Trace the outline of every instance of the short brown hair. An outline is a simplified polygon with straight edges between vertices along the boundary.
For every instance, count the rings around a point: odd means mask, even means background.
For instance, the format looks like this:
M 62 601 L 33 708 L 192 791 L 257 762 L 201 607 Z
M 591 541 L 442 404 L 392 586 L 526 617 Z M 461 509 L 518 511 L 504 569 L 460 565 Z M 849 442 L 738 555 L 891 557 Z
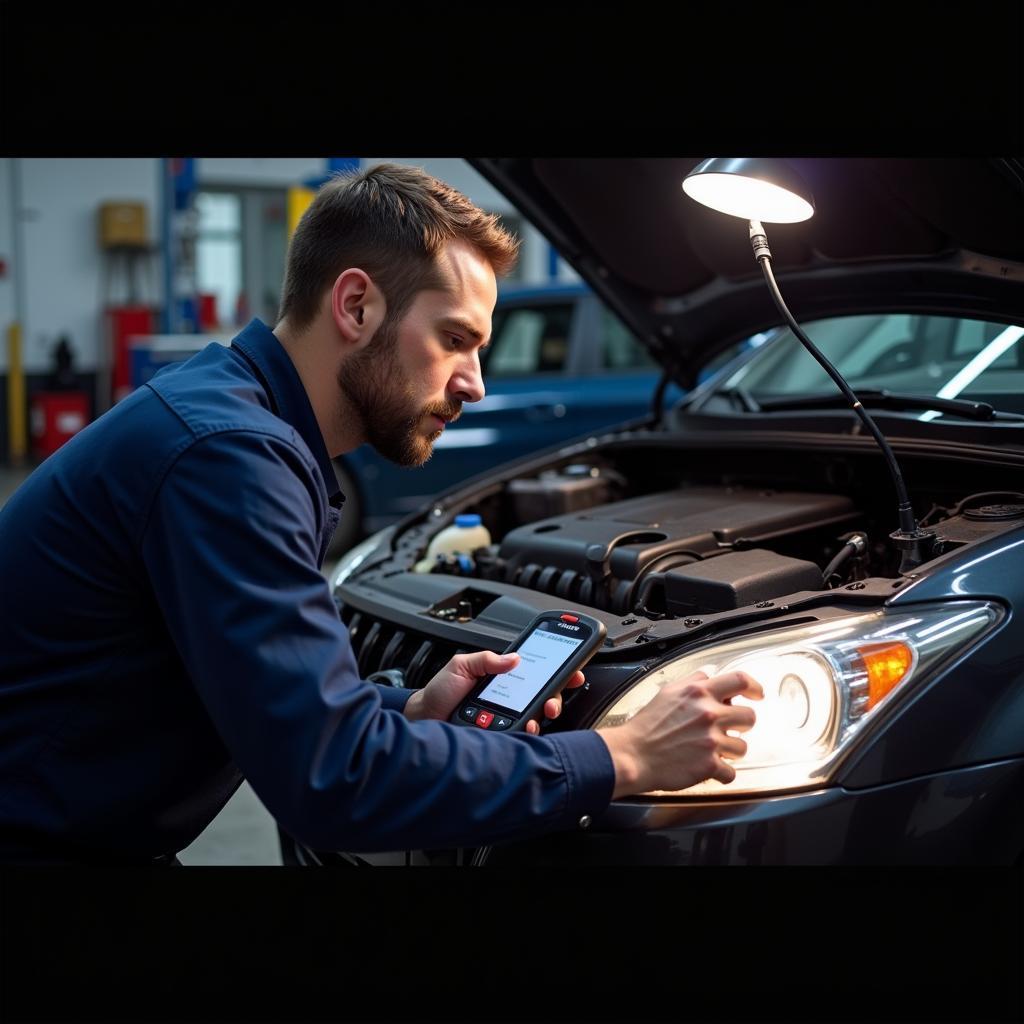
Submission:
M 441 284 L 435 261 L 445 243 L 458 238 L 475 246 L 490 263 L 497 277 L 510 272 L 518 255 L 519 241 L 499 225 L 498 218 L 479 209 L 466 196 L 416 167 L 383 163 L 364 171 L 337 175 L 323 185 L 300 220 L 290 244 L 279 317 L 300 331 L 310 325 L 317 315 L 325 292 L 344 269 L 355 266 L 365 271 L 384 295 L 389 320 L 402 315 L 418 292 Z

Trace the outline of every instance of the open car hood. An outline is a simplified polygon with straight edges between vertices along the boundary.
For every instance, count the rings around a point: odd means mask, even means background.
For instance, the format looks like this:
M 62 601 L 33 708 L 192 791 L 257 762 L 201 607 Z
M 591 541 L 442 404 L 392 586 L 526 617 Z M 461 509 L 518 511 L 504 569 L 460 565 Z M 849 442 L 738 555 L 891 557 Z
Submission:
M 808 222 L 766 225 L 775 273 L 790 310 L 799 321 L 834 315 L 889 311 L 946 313 L 997 321 L 1024 316 L 1024 159 L 942 158 L 788 158 L 813 191 L 816 213 Z M 734 342 L 781 322 L 750 248 L 746 222 L 703 207 L 682 193 L 681 180 L 703 157 L 682 158 L 476 158 L 469 162 L 501 191 L 551 240 L 562 255 L 640 337 L 655 357 L 685 387 L 694 385 L 700 367 Z

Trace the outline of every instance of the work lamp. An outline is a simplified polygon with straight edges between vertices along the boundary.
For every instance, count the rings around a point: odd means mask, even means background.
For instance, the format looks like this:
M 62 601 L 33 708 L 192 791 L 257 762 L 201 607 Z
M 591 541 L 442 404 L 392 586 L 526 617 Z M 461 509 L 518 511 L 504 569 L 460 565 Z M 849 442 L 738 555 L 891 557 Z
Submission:
M 771 158 L 710 158 L 699 163 L 682 182 L 683 191 L 693 199 L 714 210 L 748 220 L 750 238 L 755 258 L 760 265 L 777 307 L 794 334 L 834 381 L 881 449 L 893 478 L 898 500 L 898 529 L 889 536 L 902 554 L 900 572 L 910 572 L 930 556 L 935 537 L 934 532 L 918 528 L 900 470 L 893 452 L 879 429 L 843 377 L 800 328 L 785 304 L 771 268 L 771 256 L 763 223 L 793 223 L 806 220 L 814 214 L 814 199 L 805 182 L 787 162 Z

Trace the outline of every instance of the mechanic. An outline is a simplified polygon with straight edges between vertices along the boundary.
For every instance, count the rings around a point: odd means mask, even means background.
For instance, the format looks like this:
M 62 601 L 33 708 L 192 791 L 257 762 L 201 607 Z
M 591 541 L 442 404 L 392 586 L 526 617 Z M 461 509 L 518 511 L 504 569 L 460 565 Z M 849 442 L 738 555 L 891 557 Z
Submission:
M 709 679 L 701 673 L 672 683 L 627 724 L 598 731 L 499 734 L 455 727 L 444 722 L 481 675 L 509 669 L 517 658 L 486 651 L 455 656 L 421 691 L 408 691 L 361 681 L 351 646 L 320 568 L 342 504 L 331 460 L 365 442 L 404 467 L 423 464 L 446 423 L 484 395 L 478 354 L 489 338 L 497 277 L 513 267 L 519 243 L 463 195 L 416 168 L 384 165 L 326 183 L 304 214 L 289 249 L 280 319 L 274 330 L 254 319 L 228 347 L 214 343 L 186 362 L 168 368 L 70 440 L 31 475 L 0 512 L 0 854 L 6 861 L 171 864 L 216 816 L 244 777 L 284 829 L 312 848 L 360 851 L 479 845 L 573 827 L 617 798 L 654 789 L 681 789 L 708 778 L 731 782 L 754 712 L 728 702 L 735 695 L 761 696 L 757 682 L 740 672 Z M 560 696 L 544 707 L 551 719 L 560 712 Z

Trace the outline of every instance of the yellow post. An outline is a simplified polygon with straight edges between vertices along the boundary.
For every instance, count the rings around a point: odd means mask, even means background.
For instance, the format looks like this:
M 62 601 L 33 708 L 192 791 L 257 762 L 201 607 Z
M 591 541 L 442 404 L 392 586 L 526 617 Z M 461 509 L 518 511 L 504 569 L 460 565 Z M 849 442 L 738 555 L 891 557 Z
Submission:
M 25 461 L 27 450 L 26 423 L 26 397 L 24 373 L 22 363 L 22 340 L 20 323 L 15 322 L 9 326 L 7 334 L 8 362 L 7 383 L 8 439 L 9 458 L 12 465 L 19 466 Z
M 287 198 L 287 213 L 288 239 L 290 240 L 302 215 L 309 206 L 315 196 L 314 190 L 301 186 L 293 186 L 288 189 Z

